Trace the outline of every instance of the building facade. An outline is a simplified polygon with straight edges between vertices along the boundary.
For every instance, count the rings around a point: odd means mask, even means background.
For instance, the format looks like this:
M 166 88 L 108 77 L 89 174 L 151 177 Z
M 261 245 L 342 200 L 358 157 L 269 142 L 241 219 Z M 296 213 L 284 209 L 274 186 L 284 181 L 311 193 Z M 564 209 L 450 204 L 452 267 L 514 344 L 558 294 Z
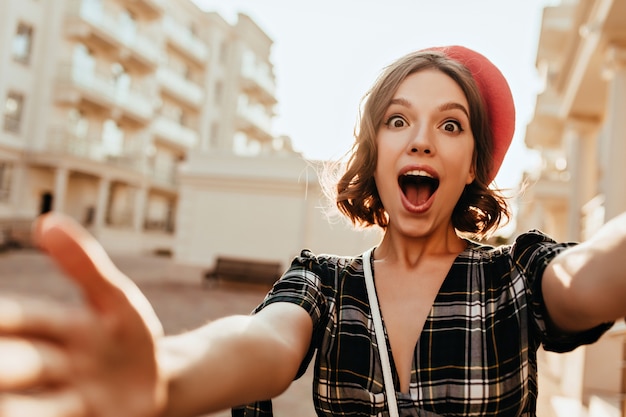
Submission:
M 4 115 L 0 129 L 0 222 L 10 227 L 29 222 L 40 213 L 52 210 L 65 212 L 89 228 L 108 249 L 142 251 L 173 249 L 179 195 L 177 170 L 190 153 L 233 152 L 249 154 L 277 143 L 270 132 L 275 100 L 275 84 L 270 55 L 272 42 L 254 22 L 243 14 L 231 25 L 215 13 L 203 12 L 189 0 L 61 0 L 55 1 L 7 0 L 0 3 L 0 98 Z
M 544 9 L 536 63 L 545 83 L 545 89 L 537 98 L 534 116 L 528 125 L 525 140 L 528 147 L 539 151 L 542 161 L 542 169 L 524 175 L 524 182 L 531 185 L 520 200 L 517 221 L 520 230 L 540 228 L 558 240 L 583 240 L 592 235 L 600 226 L 626 209 L 626 195 L 623 184 L 626 177 L 626 44 L 626 0 L 564 0 L 557 6 Z M 550 386 L 551 398 L 544 398 L 545 415 L 560 416 L 626 416 L 626 326 L 620 321 L 596 344 L 578 349 L 567 355 L 542 354 L 540 386 Z

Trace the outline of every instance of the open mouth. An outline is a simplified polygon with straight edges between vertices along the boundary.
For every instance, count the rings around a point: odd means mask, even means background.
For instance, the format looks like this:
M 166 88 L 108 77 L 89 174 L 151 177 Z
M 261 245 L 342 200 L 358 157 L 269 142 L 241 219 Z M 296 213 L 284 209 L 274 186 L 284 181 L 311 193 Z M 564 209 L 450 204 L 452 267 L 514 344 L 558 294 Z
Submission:
M 403 193 L 407 200 L 414 206 L 420 206 L 426 203 L 439 187 L 439 180 L 427 172 L 422 170 L 413 170 L 405 173 L 399 177 L 398 182 Z

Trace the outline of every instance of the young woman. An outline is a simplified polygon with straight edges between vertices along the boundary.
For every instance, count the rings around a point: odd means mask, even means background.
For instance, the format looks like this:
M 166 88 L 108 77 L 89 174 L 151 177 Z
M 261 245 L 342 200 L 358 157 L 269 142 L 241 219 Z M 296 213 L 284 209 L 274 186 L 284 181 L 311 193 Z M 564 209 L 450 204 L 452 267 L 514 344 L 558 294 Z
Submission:
M 105 417 L 190 416 L 236 406 L 234 416 L 271 416 L 271 398 L 283 392 L 315 356 L 313 397 L 318 416 L 369 415 L 437 416 L 534 416 L 536 397 L 536 350 L 542 343 L 547 350 L 566 351 L 598 339 L 613 321 L 626 315 L 626 280 L 623 254 L 626 249 L 626 215 L 612 220 L 592 239 L 579 245 L 557 243 L 537 230 L 520 235 L 513 244 L 497 248 L 481 245 L 469 239 L 491 233 L 508 215 L 505 200 L 489 186 L 498 171 L 514 132 L 514 106 L 508 86 L 500 71 L 482 55 L 460 46 L 428 49 L 402 57 L 386 69 L 366 97 L 356 141 L 345 172 L 337 186 L 337 206 L 353 223 L 384 228 L 384 236 L 378 246 L 358 257 L 318 256 L 304 250 L 251 316 L 226 317 L 183 335 L 162 337 L 159 323 L 143 295 L 110 262 L 98 244 L 81 228 L 57 214 L 40 218 L 34 231 L 38 242 L 84 290 L 89 305 L 78 309 L 40 301 L 7 299 L 0 302 L 0 377 L 0 417 L 43 416 L 100 416 Z M 19 351 L 19 367 L 7 357 Z

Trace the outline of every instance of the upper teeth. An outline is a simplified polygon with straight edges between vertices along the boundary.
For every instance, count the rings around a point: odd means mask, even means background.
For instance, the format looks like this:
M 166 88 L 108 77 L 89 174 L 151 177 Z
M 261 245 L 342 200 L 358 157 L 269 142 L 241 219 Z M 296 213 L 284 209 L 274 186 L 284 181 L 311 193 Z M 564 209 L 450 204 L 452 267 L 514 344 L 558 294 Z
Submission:
M 413 170 L 406 172 L 405 175 L 414 176 L 421 176 L 430 178 L 434 178 L 432 175 L 427 172 L 423 170 Z

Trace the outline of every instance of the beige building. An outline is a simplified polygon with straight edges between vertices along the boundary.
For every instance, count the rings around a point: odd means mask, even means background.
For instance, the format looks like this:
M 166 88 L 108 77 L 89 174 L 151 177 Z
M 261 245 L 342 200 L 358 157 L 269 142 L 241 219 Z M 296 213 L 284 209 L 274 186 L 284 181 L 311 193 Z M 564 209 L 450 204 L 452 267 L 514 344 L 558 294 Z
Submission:
M 327 225 L 319 205 L 321 194 L 314 172 L 308 168 L 308 179 L 302 182 L 302 169 L 308 165 L 291 147 L 290 139 L 273 134 L 272 123 L 276 101 L 274 72 L 270 58 L 272 40 L 248 17 L 242 14 L 231 24 L 215 13 L 202 12 L 191 0 L 3 0 L 0 4 L 0 96 L 4 118 L 0 130 L 0 243 L 24 243 L 29 222 L 41 213 L 53 210 L 67 213 L 90 229 L 109 251 L 154 252 L 173 253 L 180 262 L 211 266 L 217 254 L 271 259 L 285 263 L 303 247 L 345 248 L 363 250 L 362 238 L 345 226 Z
M 602 224 L 626 209 L 626 196 L 624 185 L 626 172 L 626 0 L 563 0 L 560 5 L 544 9 L 536 64 L 545 81 L 545 89 L 537 98 L 535 114 L 526 131 L 526 145 L 541 152 L 542 166 L 539 171 L 526 174 L 524 180 L 530 186 L 520 200 L 518 220 L 519 229 L 540 228 L 558 240 L 582 240 L 594 233 Z M 542 354 L 540 387 L 551 387 L 552 398 L 544 398 L 545 416 L 626 416 L 626 326 L 620 322 L 596 344 L 566 355 Z
M 234 136 L 243 152 L 252 143 L 271 143 L 271 118 L 275 101 L 272 68 L 268 58 L 271 40 L 244 14 L 233 27 L 216 14 L 202 12 L 190 1 L 139 0 L 133 1 L 99 0 L 62 0 L 58 1 L 8 0 L 0 3 L 0 94 L 4 115 L 0 139 L 0 218 L 13 222 L 17 219 L 31 219 L 42 212 L 53 210 L 66 212 L 90 228 L 108 248 L 126 250 L 172 249 L 178 200 L 177 167 L 189 153 L 232 149 Z

